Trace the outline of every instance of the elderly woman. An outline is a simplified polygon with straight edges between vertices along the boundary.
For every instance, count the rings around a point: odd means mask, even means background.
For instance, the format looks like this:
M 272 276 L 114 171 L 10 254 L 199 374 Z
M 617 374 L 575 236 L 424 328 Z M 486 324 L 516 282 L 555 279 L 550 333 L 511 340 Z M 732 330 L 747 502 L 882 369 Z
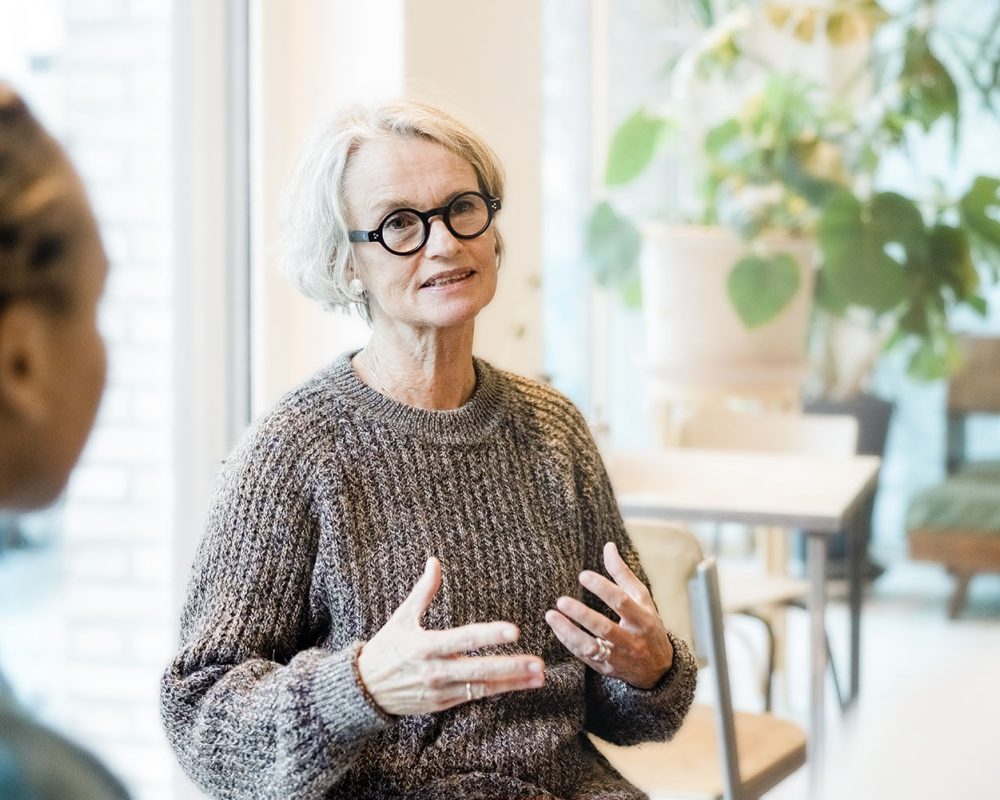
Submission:
M 226 463 L 193 571 L 182 620 L 182 647 L 162 680 L 162 711 L 169 738 L 188 774 L 212 796 L 226 798 L 643 798 L 589 743 L 588 732 L 620 744 L 667 738 L 677 730 L 691 702 L 696 670 L 685 644 L 665 631 L 621 521 L 604 468 L 583 418 L 568 400 L 550 388 L 494 368 L 472 355 L 474 320 L 494 296 L 503 247 L 495 222 L 503 204 L 503 173 L 494 153 L 465 126 L 436 109 L 408 101 L 349 111 L 320 134 L 299 167 L 289 199 L 290 273 L 305 294 L 331 307 L 356 305 L 372 325 L 366 348 L 341 357 L 286 397 L 250 431 Z
M 52 502 L 63 489 L 94 421 L 105 378 L 105 348 L 97 327 L 97 308 L 107 272 L 107 261 L 83 187 L 61 148 L 44 130 L 12 88 L 0 83 L 0 508 L 22 510 L 40 508 Z M 33 721 L 12 699 L 0 674 L 0 798 L 7 800 L 116 800 L 128 797 L 122 785 L 94 758 L 63 737 Z

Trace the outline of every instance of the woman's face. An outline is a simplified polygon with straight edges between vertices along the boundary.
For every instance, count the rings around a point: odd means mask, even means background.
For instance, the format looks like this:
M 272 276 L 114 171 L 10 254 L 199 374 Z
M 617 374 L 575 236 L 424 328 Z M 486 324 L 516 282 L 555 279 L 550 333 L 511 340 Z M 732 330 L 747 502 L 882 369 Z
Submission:
M 65 315 L 51 315 L 50 346 L 46 349 L 52 360 L 50 374 L 55 377 L 48 391 L 48 410 L 44 426 L 40 429 L 34 481 L 42 503 L 55 499 L 65 486 L 71 471 L 79 457 L 95 419 L 106 378 L 106 349 L 98 328 L 98 303 L 104 288 L 107 271 L 107 261 L 94 219 L 84 196 L 75 192 L 66 199 L 65 213 L 69 216 L 72 241 L 66 249 L 72 253 L 71 276 L 71 305 Z
M 366 285 L 374 327 L 401 326 L 417 331 L 456 328 L 470 323 L 495 295 L 497 272 L 493 224 L 476 239 L 458 239 L 451 234 L 440 217 L 433 217 L 428 242 L 415 253 L 405 256 L 393 255 L 378 243 L 354 243 L 355 273 Z M 465 160 L 437 143 L 417 138 L 379 139 L 363 144 L 353 156 L 344 181 L 351 230 L 374 230 L 391 210 L 406 207 L 422 211 L 447 205 L 459 193 L 480 190 L 473 167 Z M 459 279 L 431 283 L 445 274 Z

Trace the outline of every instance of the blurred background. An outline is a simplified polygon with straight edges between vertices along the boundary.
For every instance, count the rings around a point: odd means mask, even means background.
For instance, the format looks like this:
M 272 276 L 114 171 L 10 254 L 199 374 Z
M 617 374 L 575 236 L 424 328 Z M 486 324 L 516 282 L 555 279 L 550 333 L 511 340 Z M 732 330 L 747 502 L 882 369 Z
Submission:
M 0 78 L 12 83 L 67 148 L 91 193 L 113 266 L 101 314 L 110 354 L 109 382 L 95 431 L 64 498 L 48 512 L 0 519 L 0 662 L 19 695 L 38 715 L 98 751 L 141 799 L 197 797 L 176 772 L 158 720 L 158 678 L 173 651 L 180 598 L 216 469 L 247 423 L 333 355 L 364 343 L 367 329 L 356 318 L 328 315 L 296 296 L 275 270 L 276 205 L 284 180 L 310 131 L 344 103 L 405 94 L 440 103 L 492 142 L 508 170 L 508 193 L 500 221 L 509 247 L 497 297 L 477 328 L 477 353 L 501 367 L 550 381 L 581 407 L 601 441 L 621 446 L 647 444 L 658 426 L 663 383 L 635 262 L 636 232 L 652 220 L 730 225 L 749 238 L 777 224 L 822 239 L 825 263 L 834 264 L 837 224 L 820 204 L 845 187 L 864 198 L 879 190 L 909 200 L 932 221 L 978 232 L 971 246 L 952 248 L 944 301 L 916 321 L 912 295 L 845 297 L 850 264 L 825 280 L 826 302 L 810 315 L 810 349 L 793 377 L 803 400 L 864 389 L 894 406 L 874 513 L 871 558 L 887 570 L 872 591 L 938 621 L 949 586 L 940 568 L 907 564 L 905 513 L 912 496 L 945 475 L 947 377 L 954 355 L 947 330 L 1000 334 L 1000 294 L 996 274 L 1000 201 L 988 176 L 1000 175 L 1000 135 L 991 86 L 999 74 L 995 4 L 978 2 L 717 3 L 683 0 L 509 0 L 503 4 L 434 0 L 0 0 Z M 826 332 L 836 310 L 863 332 L 853 386 L 829 379 Z M 965 623 L 968 642 L 998 634 L 1000 582 L 987 575 L 974 585 Z M 752 52 L 755 44 L 805 82 L 836 83 L 835 98 L 767 83 L 778 67 Z M 1000 457 L 1000 427 L 985 418 L 970 428 L 969 450 Z M 779 162 L 770 178 L 754 147 L 769 136 L 802 161 Z M 911 233 L 894 233 L 879 241 L 878 252 L 905 266 Z M 859 77 L 873 41 L 884 59 L 874 74 Z M 754 127 L 749 151 L 733 147 L 739 124 Z M 710 133 L 708 163 L 690 151 Z M 694 337 L 711 339 L 714 328 L 706 316 Z M 784 109 L 780 124 L 762 116 L 777 103 Z M 933 31 L 927 53 L 911 33 Z M 762 19 L 772 27 L 757 40 L 751 27 Z M 840 46 L 852 51 L 847 68 L 837 61 Z M 803 710 L 792 692 L 785 700 L 792 713 Z M 759 279 L 772 286 L 763 255 Z

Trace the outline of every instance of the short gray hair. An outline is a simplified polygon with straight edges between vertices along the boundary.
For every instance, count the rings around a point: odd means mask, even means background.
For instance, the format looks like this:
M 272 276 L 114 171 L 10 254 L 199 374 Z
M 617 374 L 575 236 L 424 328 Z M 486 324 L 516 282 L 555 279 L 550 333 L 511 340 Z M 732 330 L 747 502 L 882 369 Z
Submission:
M 439 144 L 467 161 L 476 173 L 480 192 L 503 200 L 504 172 L 497 155 L 480 137 L 463 124 L 439 108 L 408 99 L 398 99 L 369 106 L 359 105 L 349 107 L 316 133 L 304 150 L 282 197 L 280 217 L 282 234 L 281 270 L 305 296 L 318 302 L 328 309 L 347 309 L 357 304 L 363 316 L 370 321 L 368 303 L 358 301 L 348 288 L 352 263 L 352 247 L 348 239 L 348 225 L 344 192 L 344 179 L 351 159 L 364 142 L 382 138 L 420 138 Z M 503 241 L 497 229 L 495 235 L 498 266 L 503 254 Z

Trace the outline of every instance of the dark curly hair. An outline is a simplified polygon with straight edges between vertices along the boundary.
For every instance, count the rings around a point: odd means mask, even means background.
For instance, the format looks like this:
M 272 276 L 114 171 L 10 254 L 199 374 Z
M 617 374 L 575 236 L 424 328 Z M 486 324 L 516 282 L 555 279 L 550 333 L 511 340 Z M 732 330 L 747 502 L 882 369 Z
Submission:
M 72 301 L 72 259 L 68 256 L 81 218 L 66 201 L 71 196 L 82 196 L 83 188 L 62 148 L 41 126 L 20 96 L 8 85 L 0 83 L 0 310 L 15 299 L 25 299 L 42 304 L 57 313 L 66 313 Z

